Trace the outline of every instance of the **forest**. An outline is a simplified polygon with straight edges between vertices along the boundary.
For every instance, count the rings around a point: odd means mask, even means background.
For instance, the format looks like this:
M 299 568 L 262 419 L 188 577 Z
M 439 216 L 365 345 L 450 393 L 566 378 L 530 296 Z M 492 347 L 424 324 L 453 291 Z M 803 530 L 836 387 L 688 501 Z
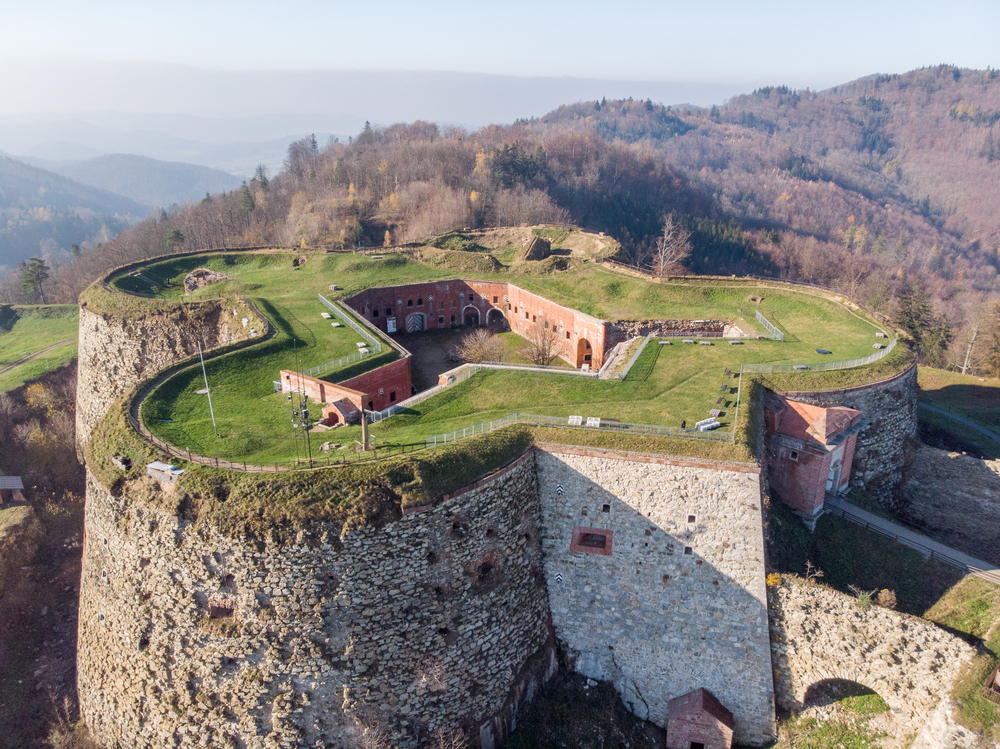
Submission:
M 51 270 L 44 289 L 23 284 L 15 271 L 0 284 L 0 302 L 71 301 L 106 269 L 135 260 L 187 249 L 268 245 L 337 249 L 398 246 L 426 242 L 445 232 L 482 227 L 569 223 L 609 234 L 621 243 L 620 262 L 647 267 L 668 216 L 692 233 L 686 272 L 767 276 L 817 284 L 840 291 L 896 321 L 909 335 L 926 363 L 969 373 L 1000 374 L 1000 313 L 997 274 L 1000 264 L 1000 144 L 994 131 L 1000 121 L 1000 73 L 940 65 L 899 75 L 874 75 L 818 93 L 771 85 L 709 109 L 673 109 L 648 101 L 600 99 L 561 107 L 542 117 L 468 131 L 421 121 L 387 126 L 368 125 L 354 138 L 320 144 L 311 136 L 290 145 L 282 172 L 270 176 L 263 167 L 243 186 L 163 211 Z

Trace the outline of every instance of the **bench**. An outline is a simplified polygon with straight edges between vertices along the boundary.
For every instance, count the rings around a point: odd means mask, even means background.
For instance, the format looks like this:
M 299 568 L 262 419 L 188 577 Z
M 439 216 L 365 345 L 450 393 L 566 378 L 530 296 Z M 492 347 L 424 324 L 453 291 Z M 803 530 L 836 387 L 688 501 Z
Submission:
M 662 340 L 658 341 L 659 345 L 672 345 L 672 342 L 668 340 Z
M 720 387 L 719 393 L 723 393 L 727 392 L 728 388 L 728 387 L 724 382 Z
M 793 365 L 793 369 L 800 371 L 808 370 L 808 366 L 803 364 L 797 364 Z
M 695 427 L 699 432 L 712 430 L 721 426 L 721 425 L 713 415 L 711 418 L 696 422 Z
M 726 368 L 724 372 L 724 376 L 731 376 L 732 374 L 731 370 L 728 368 Z
M 332 317 L 331 316 L 330 314 L 326 312 L 321 312 L 323 313 L 320 313 L 322 318 L 328 320 Z
M 601 424 L 601 419 L 598 417 L 588 417 L 586 425 L 589 428 L 599 428 Z
M 715 417 L 717 417 L 721 415 L 721 410 L 717 409 L 711 409 L 709 412 L 710 416 Z
M 717 407 L 719 405 L 723 405 L 726 396 L 722 396 L 717 399 L 716 403 Z
M 570 415 L 568 418 L 568 426 L 582 426 L 582 416 L 576 415 Z
M 884 349 L 886 345 L 878 343 L 876 343 L 872 345 L 874 349 Z
M 707 346 L 711 346 L 714 344 L 710 341 L 705 341 L 703 340 L 698 342 L 699 345 Z
M 696 342 L 692 339 L 684 339 L 683 338 L 682 343 L 690 344 L 694 344 Z
M 743 345 L 743 342 L 739 340 L 730 339 L 729 341 L 730 345 Z
M 331 323 L 332 327 L 337 328 L 342 327 L 341 323 L 337 322 L 333 322 Z

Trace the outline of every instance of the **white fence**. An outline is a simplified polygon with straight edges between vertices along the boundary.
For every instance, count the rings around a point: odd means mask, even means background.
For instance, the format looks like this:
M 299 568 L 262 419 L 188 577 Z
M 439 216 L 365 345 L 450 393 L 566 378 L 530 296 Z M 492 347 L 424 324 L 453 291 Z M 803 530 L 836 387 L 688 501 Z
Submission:
M 789 373 L 809 371 L 816 372 L 830 371 L 853 368 L 868 365 L 880 360 L 892 352 L 898 341 L 894 339 L 887 347 L 879 350 L 873 354 L 866 357 L 849 360 L 829 362 L 817 362 L 805 364 L 742 364 L 740 373 Z
M 784 333 L 766 319 L 758 309 L 755 313 L 756 319 L 768 330 L 774 340 L 780 341 L 784 341 Z
M 303 374 L 308 376 L 317 377 L 357 362 L 371 355 L 371 352 L 358 351 L 351 354 L 304 370 Z M 322 295 L 318 295 L 320 301 L 344 323 L 360 335 L 372 348 L 376 354 L 382 353 L 382 343 L 358 325 L 336 305 L 325 299 Z
M 570 424 L 570 418 L 517 413 L 513 413 L 503 417 L 426 438 L 424 447 L 434 447 L 478 435 L 484 434 L 516 424 L 523 424 L 548 427 L 565 428 L 638 435 L 660 436 L 707 441 L 733 443 L 735 438 L 734 432 L 699 432 L 695 429 L 626 423 L 613 420 L 600 419 L 600 426 L 586 426 L 586 420 L 580 424 Z

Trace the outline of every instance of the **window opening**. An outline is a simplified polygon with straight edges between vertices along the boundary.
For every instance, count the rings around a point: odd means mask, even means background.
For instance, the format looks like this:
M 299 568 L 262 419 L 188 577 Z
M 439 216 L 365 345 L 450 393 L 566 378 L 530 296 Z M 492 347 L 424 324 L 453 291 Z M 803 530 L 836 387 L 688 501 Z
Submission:
M 423 304 L 424 303 L 422 298 L 418 298 L 417 300 L 417 304 L 418 306 L 422 306 Z
M 692 555 L 693 551 L 692 547 L 688 546 L 684 546 L 684 554 L 687 555 Z
M 604 534 L 590 533 L 586 533 L 581 536 L 581 538 L 578 545 L 598 549 L 606 549 L 607 543 L 607 538 Z
M 696 521 L 696 516 L 694 515 L 688 515 L 687 523 L 695 523 Z
M 413 301 L 414 300 L 410 299 L 408 300 L 407 301 L 407 307 L 412 307 L 414 306 Z
M 390 402 L 395 402 L 396 400 L 396 392 L 394 391 L 390 391 Z
M 798 461 L 799 454 L 798 452 L 794 450 L 790 452 L 790 456 L 791 460 L 796 461 Z
M 602 507 L 602 512 L 607 513 L 609 513 L 611 508 L 610 504 L 603 504 Z
M 377 318 L 379 317 L 379 313 L 378 309 L 373 309 L 372 312 L 372 316 L 373 318 Z

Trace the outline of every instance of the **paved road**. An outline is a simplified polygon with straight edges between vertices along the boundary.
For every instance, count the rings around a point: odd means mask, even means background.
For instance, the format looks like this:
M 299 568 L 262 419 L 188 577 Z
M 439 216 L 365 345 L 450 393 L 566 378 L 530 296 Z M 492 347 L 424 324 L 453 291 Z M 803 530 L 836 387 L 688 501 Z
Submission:
M 825 504 L 828 511 L 843 517 L 851 522 L 861 525 L 919 551 L 926 556 L 932 557 L 996 584 L 1000 584 L 1000 567 L 963 553 L 854 505 L 837 496 L 827 494 Z
M 0 369 L 0 375 L 4 374 L 13 369 L 33 359 L 54 349 L 76 342 L 77 338 L 73 338 L 49 346 Z
M 943 415 L 960 422 L 965 425 L 995 441 L 1000 443 L 1000 435 L 966 418 L 925 403 L 918 403 L 918 406 L 933 412 Z

